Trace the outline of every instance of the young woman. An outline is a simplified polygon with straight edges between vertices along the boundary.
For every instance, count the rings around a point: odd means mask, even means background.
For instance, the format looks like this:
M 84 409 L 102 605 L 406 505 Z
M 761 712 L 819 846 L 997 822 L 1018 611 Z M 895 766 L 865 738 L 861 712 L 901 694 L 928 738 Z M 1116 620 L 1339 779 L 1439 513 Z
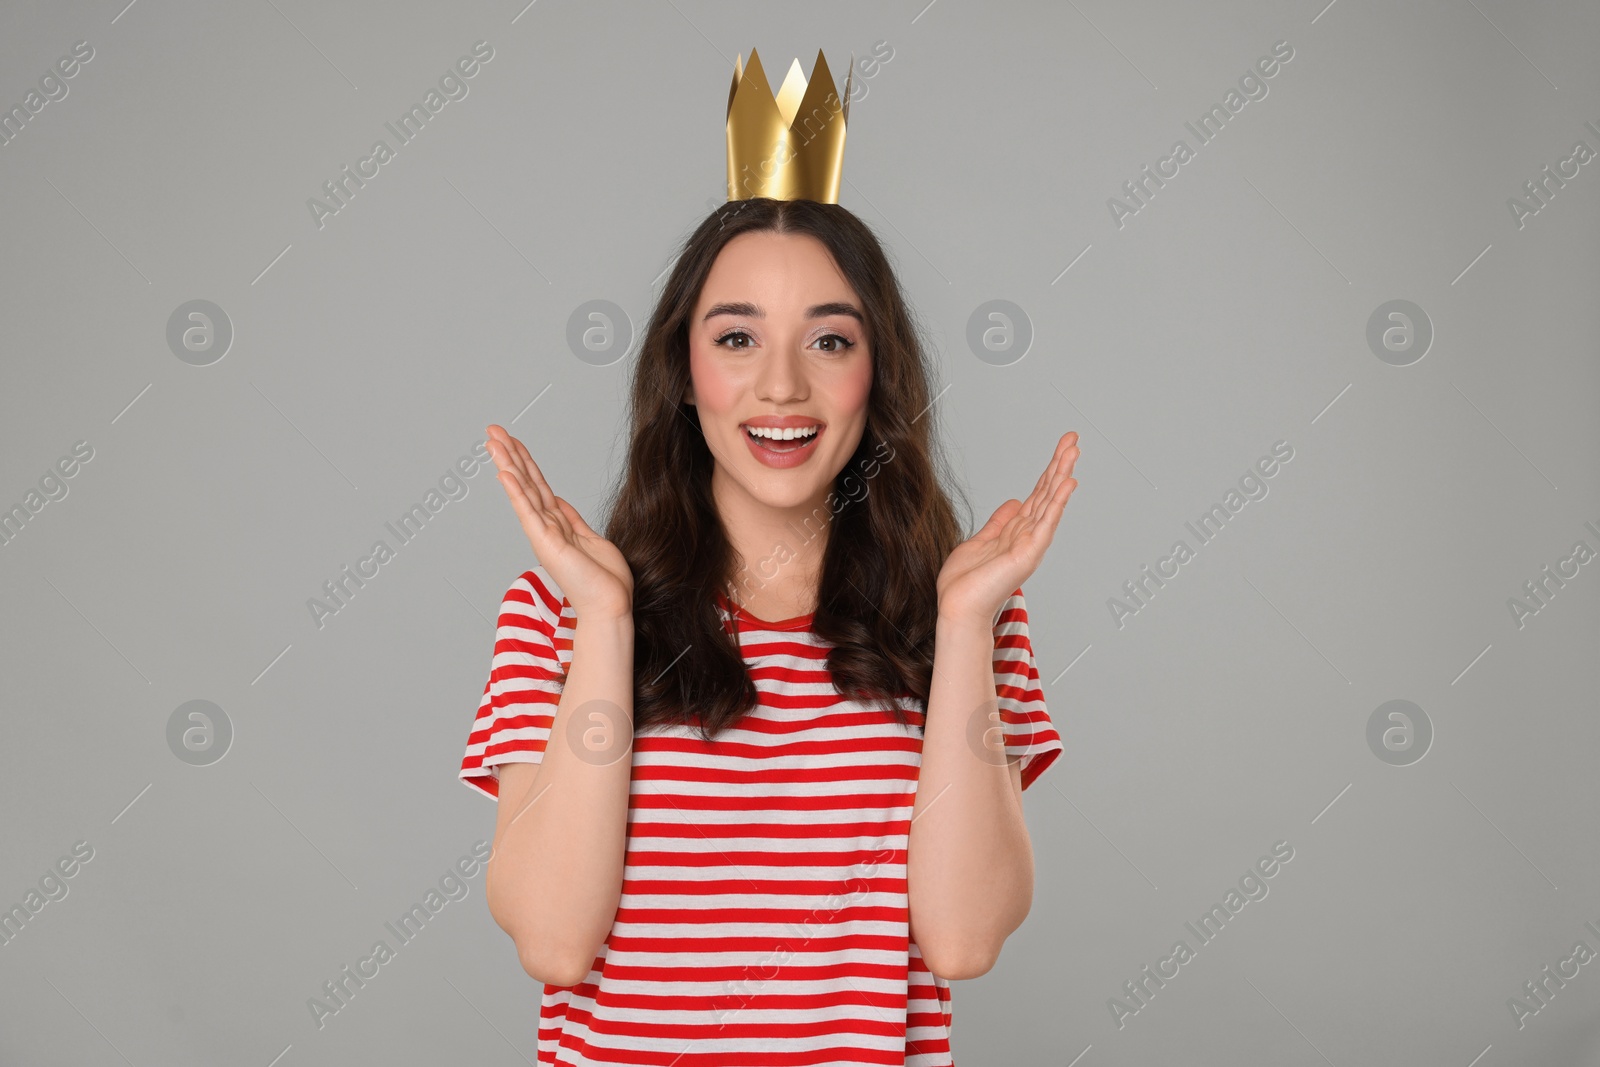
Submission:
M 1030 909 L 1034 868 L 1020 795 L 1063 747 L 1044 706 L 1020 584 L 1039 566 L 1072 491 L 1077 434 L 1065 433 L 1026 500 L 1009 499 L 966 541 L 934 469 L 933 398 L 924 351 L 880 243 L 856 216 L 834 203 L 756 198 L 719 207 L 686 242 L 649 323 L 632 378 L 629 462 L 603 537 L 551 489 L 526 448 L 497 425 L 487 428 L 499 478 L 540 562 L 515 580 L 503 599 L 490 672 L 459 776 L 500 803 L 485 895 L 527 973 L 544 984 L 537 1039 L 540 1063 L 630 1065 L 951 1064 L 949 981 L 985 974 Z

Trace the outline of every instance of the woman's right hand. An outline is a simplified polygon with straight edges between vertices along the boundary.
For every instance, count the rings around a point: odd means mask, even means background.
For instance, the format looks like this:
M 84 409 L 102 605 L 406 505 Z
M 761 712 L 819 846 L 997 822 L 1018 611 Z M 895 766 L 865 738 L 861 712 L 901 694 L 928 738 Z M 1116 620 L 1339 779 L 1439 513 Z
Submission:
M 572 505 L 554 494 L 523 444 L 496 423 L 487 427 L 489 452 L 497 467 L 497 478 L 508 496 L 539 561 L 558 584 L 578 617 L 626 617 L 632 614 L 633 578 L 625 559 L 617 547 L 590 528 Z

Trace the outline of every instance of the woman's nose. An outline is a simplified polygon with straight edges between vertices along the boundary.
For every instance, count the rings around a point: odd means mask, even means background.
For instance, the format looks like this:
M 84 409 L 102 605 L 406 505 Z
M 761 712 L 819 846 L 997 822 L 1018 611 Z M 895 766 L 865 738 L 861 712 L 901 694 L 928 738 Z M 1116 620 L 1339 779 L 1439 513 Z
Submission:
M 767 350 L 762 357 L 756 380 L 757 393 L 772 403 L 802 397 L 805 389 L 803 355 L 788 346 L 779 346 Z

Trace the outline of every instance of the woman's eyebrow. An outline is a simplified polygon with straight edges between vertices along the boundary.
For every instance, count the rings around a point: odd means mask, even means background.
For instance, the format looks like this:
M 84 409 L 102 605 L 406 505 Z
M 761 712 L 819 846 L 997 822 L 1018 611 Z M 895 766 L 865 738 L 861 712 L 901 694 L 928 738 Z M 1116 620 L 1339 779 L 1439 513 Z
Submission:
M 703 318 L 703 322 L 722 315 L 756 318 L 765 318 L 764 311 L 755 304 L 748 302 L 723 302 L 711 306 Z M 808 309 L 805 317 L 811 319 L 827 317 L 833 315 L 845 315 L 851 317 L 864 324 L 864 317 L 859 309 L 847 302 L 830 302 L 816 305 Z

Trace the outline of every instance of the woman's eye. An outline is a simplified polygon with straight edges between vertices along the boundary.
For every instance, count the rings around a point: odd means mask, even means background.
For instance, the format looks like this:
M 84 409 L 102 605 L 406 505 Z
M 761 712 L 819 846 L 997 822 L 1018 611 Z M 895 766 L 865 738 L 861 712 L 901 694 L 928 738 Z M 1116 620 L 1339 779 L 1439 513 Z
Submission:
M 714 339 L 712 344 L 736 350 L 743 350 L 752 346 L 754 340 L 747 332 L 740 330 L 732 330 Z M 823 346 L 822 351 L 833 353 L 843 353 L 854 347 L 855 343 L 842 335 L 830 332 L 816 339 L 815 344 L 821 344 L 832 341 L 832 347 Z M 733 340 L 743 338 L 743 343 L 735 344 Z

